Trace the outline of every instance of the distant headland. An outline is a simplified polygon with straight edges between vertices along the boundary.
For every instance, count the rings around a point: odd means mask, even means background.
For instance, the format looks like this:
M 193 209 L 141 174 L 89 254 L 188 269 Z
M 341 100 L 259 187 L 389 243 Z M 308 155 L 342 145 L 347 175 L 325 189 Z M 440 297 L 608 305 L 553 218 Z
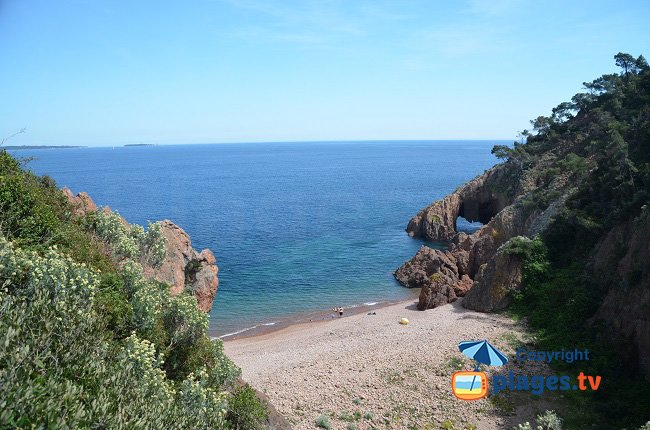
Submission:
M 55 149 L 78 148 L 84 148 L 87 146 L 80 146 L 58 145 L 15 145 L 11 146 L 6 146 L 0 147 L 0 149 L 11 150 L 36 149 Z

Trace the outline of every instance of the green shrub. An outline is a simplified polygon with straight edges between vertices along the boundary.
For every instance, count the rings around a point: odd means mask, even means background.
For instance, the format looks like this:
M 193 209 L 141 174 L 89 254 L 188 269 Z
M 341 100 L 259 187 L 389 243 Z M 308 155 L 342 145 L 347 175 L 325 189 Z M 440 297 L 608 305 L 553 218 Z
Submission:
M 113 332 L 113 337 L 117 339 L 122 339 L 128 336 L 135 328 L 134 321 L 133 308 L 124 291 L 123 283 L 120 277 L 113 273 L 102 274 L 100 279 L 100 283 L 96 297 L 96 306 L 97 314 L 103 319 L 103 323 L 107 329 Z
M 236 369 L 222 353 L 219 343 L 215 343 L 206 365 L 175 383 L 162 368 L 165 359 L 153 343 L 133 333 L 122 341 L 113 341 L 111 333 L 103 327 L 104 319 L 100 313 L 106 308 L 95 299 L 102 295 L 102 282 L 96 272 L 51 248 L 41 256 L 38 252 L 17 247 L 0 238 L 0 344 L 0 383 L 3 387 L 0 402 L 0 427 L 38 427 L 43 426 L 77 428 L 225 428 L 228 398 L 220 382 L 232 379 Z M 106 290 L 117 290 L 118 282 Z
M 552 180 L 559 176 L 562 172 L 562 170 L 558 167 L 550 167 L 540 172 L 539 176 L 542 180 L 545 185 L 547 185 L 552 182 Z
M 76 217 L 72 215 L 72 210 L 65 197 L 51 178 L 41 178 L 22 170 L 19 162 L 5 151 L 0 150 L 0 234 L 22 246 L 42 250 L 52 245 L 57 245 L 60 250 L 70 255 L 75 261 L 86 264 L 103 272 L 114 271 L 112 263 L 103 245 L 89 228 L 89 221 L 84 217 Z
M 211 341 L 207 335 L 207 315 L 196 308 L 196 300 L 188 294 L 170 298 L 169 286 L 143 278 L 142 264 L 157 265 L 164 259 L 164 240 L 160 224 L 149 224 L 148 229 L 124 224 L 116 213 L 75 216 L 65 197 L 50 178 L 40 178 L 21 169 L 20 163 L 4 151 L 0 151 L 0 346 L 0 428 L 232 428 L 231 418 L 245 423 L 242 428 L 253 428 L 266 411 L 263 405 L 251 399 L 246 389 L 232 396 L 227 392 L 241 371 L 225 356 L 221 340 Z
M 165 240 L 160 223 L 149 223 L 146 231 L 142 226 L 127 224 L 117 211 L 112 212 L 98 211 L 94 216 L 94 225 L 96 233 L 109 244 L 115 254 L 120 257 L 136 260 L 142 264 L 149 264 L 155 267 L 160 265 L 164 259 L 165 255 Z
M 591 351 L 590 360 L 579 369 L 589 374 L 608 374 L 607 398 L 603 398 L 600 391 L 576 396 L 569 393 L 566 397 L 571 413 L 566 415 L 567 428 L 579 428 L 582 422 L 601 422 L 604 428 L 619 428 L 623 422 L 626 426 L 635 425 L 647 416 L 648 399 L 642 395 L 644 383 L 634 375 L 627 375 L 614 355 L 611 344 L 604 343 L 595 336 L 594 327 L 586 323 L 596 312 L 606 292 L 597 286 L 587 275 L 588 266 L 585 255 L 577 252 L 569 262 L 551 257 L 561 242 L 557 241 L 547 248 L 546 241 L 538 238 L 528 242 L 516 241 L 509 245 L 509 251 L 524 256 L 522 290 L 515 296 L 510 311 L 522 318 L 526 318 L 535 335 L 535 349 L 544 350 L 586 348 Z M 575 366 L 559 362 L 550 364 L 556 369 L 571 374 L 576 374 Z M 560 237 L 552 231 L 559 225 L 555 222 L 548 234 Z
M 211 339 L 206 336 L 202 336 L 189 347 L 182 349 L 177 349 L 168 355 L 166 361 L 167 371 L 168 375 L 178 375 L 176 379 L 183 379 L 189 374 L 203 368 L 208 368 L 208 376 L 211 386 L 230 388 L 241 373 L 240 369 L 233 364 L 227 357 L 224 352 L 223 343 L 220 339 Z
M 22 245 L 31 246 L 48 246 L 56 243 L 60 237 L 61 221 L 58 215 L 66 204 L 64 195 L 57 190 L 45 189 L 34 176 L 24 172 L 11 170 L 7 172 L 0 172 L 0 226 L 1 232 L 6 238 L 16 241 Z M 4 158 L 6 153 L 2 152 Z
M 562 419 L 558 417 L 554 411 L 547 411 L 542 414 L 537 415 L 536 420 L 537 425 L 533 427 L 529 422 L 522 424 L 517 425 L 514 429 L 517 430 L 562 430 Z
M 354 419 L 352 415 L 347 411 L 343 411 L 339 413 L 338 418 L 339 420 L 346 421 L 353 421 Z
M 327 430 L 331 430 L 332 426 L 331 422 L 328 416 L 323 414 L 322 414 L 315 420 L 315 424 L 318 428 L 322 428 Z
M 573 153 L 569 153 L 562 161 L 557 162 L 558 167 L 573 174 L 581 174 L 585 173 L 589 170 L 590 166 L 589 162 L 584 158 L 577 155 Z
M 523 267 L 523 285 L 529 285 L 542 279 L 547 275 L 551 264 L 548 260 L 548 251 L 544 242 L 541 238 L 537 237 L 530 239 L 522 236 L 518 236 L 509 240 L 502 248 L 503 252 L 510 255 L 516 255 L 522 258 L 524 262 Z
M 228 414 L 228 419 L 234 430 L 261 430 L 265 428 L 268 417 L 267 411 L 265 407 L 256 396 L 255 392 L 248 384 L 237 389 L 230 400 L 230 410 Z

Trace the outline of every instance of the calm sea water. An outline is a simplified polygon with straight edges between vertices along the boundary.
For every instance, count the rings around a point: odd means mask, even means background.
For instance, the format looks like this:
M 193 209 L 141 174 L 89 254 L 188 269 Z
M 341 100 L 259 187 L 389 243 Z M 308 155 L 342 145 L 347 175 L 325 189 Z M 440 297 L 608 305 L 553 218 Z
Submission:
M 235 144 L 33 150 L 14 152 L 18 157 L 35 156 L 28 166 L 38 174 L 49 174 L 61 186 L 69 186 L 74 192 L 87 191 L 99 205 L 107 205 L 117 210 L 130 222 L 144 223 L 148 220 L 171 219 L 190 234 L 195 248 L 211 248 L 217 257 L 220 285 L 211 316 L 211 333 L 223 335 L 261 324 L 270 324 L 289 316 L 315 310 L 377 302 L 401 300 L 414 294 L 393 281 L 392 272 L 415 253 L 423 242 L 408 237 L 404 229 L 410 218 L 420 209 L 493 165 L 496 161 L 489 152 L 495 141 L 429 141 L 425 142 L 363 142 Z

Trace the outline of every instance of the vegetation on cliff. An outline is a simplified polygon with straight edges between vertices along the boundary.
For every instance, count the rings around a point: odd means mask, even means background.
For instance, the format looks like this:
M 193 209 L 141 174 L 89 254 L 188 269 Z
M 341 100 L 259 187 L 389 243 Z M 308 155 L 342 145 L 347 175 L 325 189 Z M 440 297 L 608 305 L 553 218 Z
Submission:
M 587 91 L 554 108 L 550 117 L 538 117 L 533 122 L 533 133 L 525 131 L 526 143 L 515 143 L 513 148 L 495 147 L 493 152 L 522 170 L 537 168 L 538 188 L 528 196 L 527 204 L 547 206 L 560 196 L 554 194 L 553 180 L 561 176 L 568 178 L 572 191 L 567 194 L 566 205 L 535 241 L 509 244 L 509 251 L 524 257 L 522 289 L 517 293 L 511 310 L 527 319 L 537 332 L 538 347 L 553 350 L 581 346 L 594 350 L 593 358 L 581 370 L 603 375 L 603 388 L 588 395 L 575 396 L 571 413 L 566 417 L 569 428 L 580 428 L 584 423 L 595 423 L 603 429 L 639 425 L 648 420 L 649 403 L 646 380 L 640 375 L 638 336 L 644 333 L 633 333 L 627 337 L 618 332 L 622 330 L 599 327 L 596 316 L 608 294 L 623 290 L 630 300 L 646 300 L 650 288 L 650 265 L 638 253 L 647 252 L 648 237 L 644 237 L 646 252 L 630 244 L 635 236 L 642 234 L 641 224 L 647 224 L 648 203 L 650 203 L 650 68 L 644 58 L 621 53 L 614 57 L 622 70 L 620 74 L 605 74 L 592 82 L 583 84 Z M 631 224 L 630 233 L 623 234 L 613 246 L 608 243 L 611 232 Z M 620 315 L 619 319 L 648 320 L 650 309 L 632 315 Z M 607 262 L 598 263 L 598 252 L 607 256 Z M 618 248 L 604 254 L 603 247 Z
M 0 154 L 0 346 L 0 428 L 215 428 L 262 428 L 266 419 L 266 411 L 248 388 L 235 389 L 233 385 L 241 371 L 224 355 L 222 343 L 207 336 L 208 315 L 198 309 L 196 299 L 187 293 L 170 296 L 169 286 L 144 277 L 142 264 L 159 265 L 166 251 L 158 223 L 150 224 L 147 229 L 126 224 L 116 213 L 97 212 L 77 216 L 64 195 L 49 177 L 38 177 L 24 170 L 19 161 L 3 150 Z
M 634 427 L 649 420 L 650 399 L 645 392 L 650 371 L 650 157 L 650 69 L 645 59 L 621 53 L 614 57 L 622 73 L 605 75 L 584 85 L 587 91 L 557 106 L 548 117 L 541 116 L 532 121 L 532 131 L 524 130 L 514 146 L 496 145 L 491 152 L 504 161 L 418 212 L 408 223 L 408 234 L 448 244 L 445 250 L 422 249 L 394 273 L 397 280 L 407 287 L 421 287 L 417 309 L 430 309 L 463 297 L 463 307 L 484 312 L 509 310 L 528 321 L 535 332 L 536 347 L 542 350 L 588 348 L 594 352 L 582 368 L 563 367 L 564 372 L 588 371 L 604 379 L 599 391 L 566 395 L 576 401 L 566 417 L 567 428 L 584 428 L 586 422 L 600 428 Z M 459 217 L 485 224 L 471 234 L 458 231 L 456 224 Z

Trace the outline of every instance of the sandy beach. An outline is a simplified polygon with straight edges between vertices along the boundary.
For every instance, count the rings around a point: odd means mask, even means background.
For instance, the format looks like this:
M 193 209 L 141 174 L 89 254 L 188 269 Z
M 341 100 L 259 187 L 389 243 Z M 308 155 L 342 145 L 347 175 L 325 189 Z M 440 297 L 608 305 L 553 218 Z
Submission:
M 316 419 L 323 414 L 328 416 L 333 429 L 363 429 L 380 428 L 403 429 L 496 429 L 507 428 L 532 418 L 534 414 L 545 409 L 540 401 L 531 405 L 505 396 L 496 399 L 491 397 L 471 402 L 458 400 L 452 395 L 450 383 L 453 371 L 462 369 L 471 370 L 474 365 L 458 351 L 457 344 L 462 340 L 487 339 L 511 358 L 516 344 L 526 337 L 524 328 L 505 316 L 479 313 L 464 309 L 459 302 L 422 312 L 417 310 L 412 300 L 373 310 L 377 315 L 358 314 L 342 318 L 290 326 L 275 332 L 225 342 L 226 353 L 243 369 L 243 379 L 267 394 L 274 405 L 297 429 L 314 429 Z M 407 325 L 398 324 L 403 316 L 411 322 Z M 518 364 L 509 362 L 504 370 Z

